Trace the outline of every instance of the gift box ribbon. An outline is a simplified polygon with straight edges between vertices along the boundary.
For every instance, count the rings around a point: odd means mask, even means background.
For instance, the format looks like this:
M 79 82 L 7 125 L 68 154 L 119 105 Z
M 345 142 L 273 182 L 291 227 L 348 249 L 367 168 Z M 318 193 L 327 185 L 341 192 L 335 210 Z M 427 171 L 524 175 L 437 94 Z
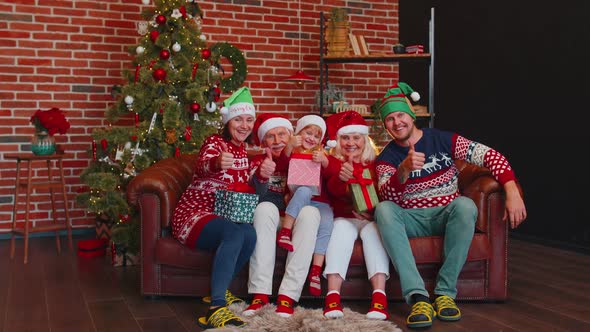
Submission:
M 370 210 L 374 207 L 373 206 L 367 187 L 368 186 L 373 184 L 373 180 L 370 178 L 363 178 L 363 169 L 356 166 L 353 170 L 353 177 L 346 182 L 349 184 L 359 184 L 365 201 L 367 205 L 367 209 Z
M 291 156 L 291 158 L 301 159 L 312 160 L 313 158 L 313 154 L 303 153 L 293 153 Z
M 227 187 L 226 190 L 231 191 L 244 193 L 248 193 L 255 194 L 255 189 L 249 185 L 245 183 L 241 182 L 232 182 L 234 183 L 230 183 Z

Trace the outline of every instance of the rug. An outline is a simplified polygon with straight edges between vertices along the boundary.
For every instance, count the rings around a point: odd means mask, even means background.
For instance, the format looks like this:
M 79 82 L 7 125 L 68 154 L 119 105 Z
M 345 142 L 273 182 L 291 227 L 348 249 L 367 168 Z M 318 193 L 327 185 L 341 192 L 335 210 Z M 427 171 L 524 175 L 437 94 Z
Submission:
M 275 312 L 276 305 L 272 304 L 267 304 L 262 308 L 253 316 L 244 318 L 241 314 L 248 304 L 242 303 L 239 303 L 228 306 L 231 310 L 247 322 L 246 326 L 240 328 L 230 327 L 207 330 L 211 331 L 260 332 L 258 331 L 273 332 L 285 332 L 294 331 L 317 332 L 366 331 L 403 332 L 393 322 L 389 321 L 368 320 L 365 315 L 346 308 L 343 309 L 344 317 L 340 319 L 330 319 L 323 317 L 323 309 L 310 309 L 299 306 L 295 307 L 295 311 L 293 316 L 289 318 L 285 318 L 278 316 Z

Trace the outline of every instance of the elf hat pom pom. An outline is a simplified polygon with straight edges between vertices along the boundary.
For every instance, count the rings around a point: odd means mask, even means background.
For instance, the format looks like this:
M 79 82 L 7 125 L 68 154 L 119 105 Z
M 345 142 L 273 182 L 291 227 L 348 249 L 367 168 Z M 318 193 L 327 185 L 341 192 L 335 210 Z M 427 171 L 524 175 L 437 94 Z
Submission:
M 306 115 L 299 119 L 297 122 L 295 130 L 295 135 L 299 134 L 300 131 L 304 128 L 310 125 L 314 125 L 318 126 L 321 130 L 322 134 L 320 141 L 323 141 L 323 139 L 326 135 L 326 123 L 323 118 L 317 115 Z
M 222 116 L 222 121 L 224 125 L 230 120 L 235 117 L 241 115 L 251 115 L 255 117 L 255 112 L 256 112 L 250 92 L 247 87 L 242 87 L 234 92 L 231 96 L 224 100 L 223 105 L 225 105 L 221 108 L 220 112 Z
M 407 84 L 403 82 L 398 82 L 390 87 L 382 99 L 380 106 L 380 113 L 382 121 L 389 113 L 397 112 L 403 112 L 409 114 L 414 120 L 417 117 L 408 103 L 407 96 L 414 101 L 418 101 L 420 99 L 420 95 L 416 92 Z
M 287 131 L 293 132 L 293 126 L 289 119 L 285 116 L 280 114 L 272 113 L 263 113 L 258 116 L 254 124 L 253 130 L 254 136 L 254 144 L 260 145 L 264 137 L 269 130 L 279 127 L 286 127 Z
M 328 117 L 326 121 L 328 134 L 328 139 L 327 146 L 332 148 L 336 146 L 338 136 L 345 134 L 359 133 L 365 135 L 369 133 L 369 128 L 364 118 L 357 111 L 346 111 L 344 112 L 337 113 Z

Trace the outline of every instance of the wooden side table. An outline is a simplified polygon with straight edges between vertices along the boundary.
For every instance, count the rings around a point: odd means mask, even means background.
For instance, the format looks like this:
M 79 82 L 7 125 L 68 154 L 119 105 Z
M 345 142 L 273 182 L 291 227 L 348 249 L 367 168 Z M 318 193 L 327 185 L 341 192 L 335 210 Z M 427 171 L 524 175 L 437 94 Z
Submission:
M 17 233 L 24 237 L 24 264 L 26 264 L 28 259 L 28 246 L 29 234 L 33 233 L 55 231 L 57 252 L 61 253 L 59 230 L 66 230 L 70 252 L 72 249 L 72 231 L 68 208 L 68 204 L 63 167 L 63 161 L 64 155 L 62 151 L 52 155 L 42 156 L 38 156 L 31 153 L 5 154 L 4 158 L 8 160 L 12 159 L 16 160 L 16 174 L 11 242 L 10 247 L 10 256 L 13 260 L 15 249 L 15 237 Z M 52 212 L 53 224 L 32 227 L 30 219 L 30 203 L 33 190 L 48 189 L 50 196 Z M 41 178 L 33 178 L 33 161 L 46 161 L 48 174 L 47 179 Z M 20 194 L 25 194 L 25 222 L 23 228 L 17 228 L 17 212 Z M 63 196 L 63 206 L 65 213 L 65 221 L 58 221 L 56 210 L 56 203 L 54 195 L 61 192 Z M 55 160 L 58 168 L 59 176 L 54 178 L 52 174 L 51 162 Z M 21 162 L 26 162 L 26 177 L 21 177 Z

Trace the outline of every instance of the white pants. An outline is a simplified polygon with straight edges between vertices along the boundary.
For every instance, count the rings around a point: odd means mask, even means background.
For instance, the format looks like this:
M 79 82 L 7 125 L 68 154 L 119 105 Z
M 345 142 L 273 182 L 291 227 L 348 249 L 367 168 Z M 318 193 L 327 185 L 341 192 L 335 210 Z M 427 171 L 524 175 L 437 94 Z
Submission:
M 292 230 L 292 240 L 294 251 L 288 253 L 285 265 L 285 272 L 278 293 L 287 296 L 295 301 L 298 301 L 304 286 L 310 266 L 316 240 L 317 233 L 320 221 L 320 214 L 317 208 L 310 206 L 304 206 L 297 217 Z M 276 254 L 276 239 L 280 218 L 278 208 L 270 202 L 262 202 L 256 208 L 254 214 L 253 225 L 256 231 L 257 239 L 256 245 L 250 260 L 248 290 L 250 294 L 254 293 L 272 295 L 272 284 Z
M 362 242 L 364 258 L 368 274 L 368 280 L 378 273 L 384 273 L 389 280 L 389 258 L 383 246 L 381 237 L 375 222 L 353 218 L 349 219 L 339 217 L 334 220 L 334 225 L 331 237 L 328 246 L 326 254 L 326 266 L 323 273 L 324 278 L 329 274 L 339 274 L 345 281 L 348 268 L 352 254 L 355 240 L 360 236 Z

